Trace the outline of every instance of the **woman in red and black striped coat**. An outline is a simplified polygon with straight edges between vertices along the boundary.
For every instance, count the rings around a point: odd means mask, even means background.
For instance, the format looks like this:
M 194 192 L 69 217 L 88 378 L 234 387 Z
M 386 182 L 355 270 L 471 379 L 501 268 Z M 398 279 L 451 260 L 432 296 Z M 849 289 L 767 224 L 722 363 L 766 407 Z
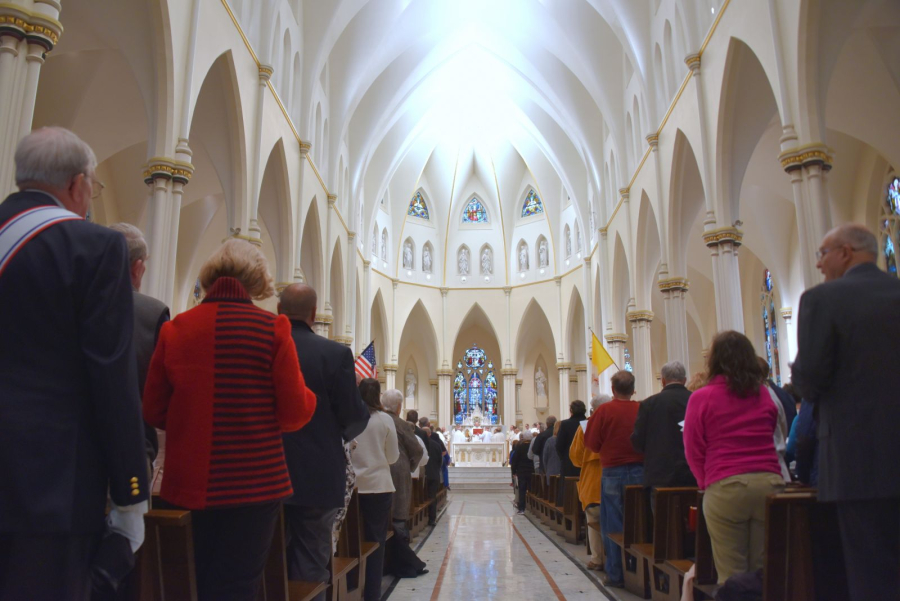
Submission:
M 163 326 L 149 370 L 143 398 L 144 416 L 148 424 L 166 431 L 166 457 L 160 497 L 176 506 L 191 509 L 199 600 L 251 600 L 255 598 L 282 500 L 293 495 L 284 457 L 281 432 L 296 431 L 309 422 L 316 407 L 316 395 L 304 385 L 288 319 L 254 307 L 251 298 L 262 300 L 275 293 L 264 255 L 252 243 L 229 239 L 203 266 L 199 280 L 207 294 L 203 302 Z

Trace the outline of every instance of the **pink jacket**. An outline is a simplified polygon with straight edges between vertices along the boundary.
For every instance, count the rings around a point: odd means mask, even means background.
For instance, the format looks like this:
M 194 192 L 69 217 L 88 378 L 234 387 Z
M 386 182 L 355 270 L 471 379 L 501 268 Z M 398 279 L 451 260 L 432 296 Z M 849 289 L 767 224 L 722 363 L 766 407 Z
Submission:
M 748 398 L 739 398 L 728 389 L 724 376 L 717 376 L 705 387 L 693 393 L 688 403 L 684 427 L 684 441 L 686 458 L 700 489 L 705 489 L 711 484 L 728 477 L 740 474 L 756 472 L 769 472 L 782 475 L 773 439 L 778 412 L 765 387 L 760 386 L 756 394 Z

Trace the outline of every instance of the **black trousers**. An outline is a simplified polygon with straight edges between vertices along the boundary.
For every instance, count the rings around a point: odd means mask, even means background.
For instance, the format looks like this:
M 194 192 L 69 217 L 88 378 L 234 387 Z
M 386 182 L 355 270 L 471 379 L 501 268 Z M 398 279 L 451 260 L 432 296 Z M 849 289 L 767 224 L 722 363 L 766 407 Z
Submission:
M 52 535 L 0 533 L 0 601 L 82 601 L 90 598 L 91 583 L 90 572 L 92 560 L 101 537 L 101 533 L 86 535 Z
M 897 601 L 900 597 L 900 499 L 865 500 L 836 503 L 850 596 L 852 601 Z
M 192 510 L 192 518 L 198 597 L 198 601 L 253 601 L 256 597 L 267 558 L 281 505 L 280 501 L 255 505 L 218 509 Z
M 285 504 L 284 511 L 287 533 L 287 558 L 289 579 L 313 582 L 328 582 L 330 577 L 328 563 L 333 553 L 332 531 L 339 508 L 319 508 Z M 325 601 L 325 591 L 316 597 L 316 601 Z
M 441 484 L 440 480 L 434 479 L 426 479 L 426 494 L 428 500 L 435 500 L 436 496 Z M 429 521 L 429 525 L 436 523 L 437 507 L 436 502 L 430 504 L 428 508 Z
M 401 520 L 393 520 L 394 535 L 388 542 L 388 553 L 390 554 L 392 571 L 395 575 L 401 578 L 412 578 L 417 576 L 419 572 L 426 567 L 425 563 L 419 559 L 415 552 L 410 548 L 410 534 L 405 521 Z
M 391 521 L 391 509 L 393 493 L 378 493 L 374 494 L 358 494 L 359 505 L 363 527 L 364 539 L 369 542 L 376 542 L 380 545 L 367 559 L 365 575 L 364 596 L 364 601 L 380 601 L 382 593 L 381 593 L 386 540 L 388 528 Z
M 531 476 L 529 475 L 522 475 L 517 477 L 518 485 L 518 500 L 517 509 L 523 512 L 526 506 L 527 493 L 529 489 Z

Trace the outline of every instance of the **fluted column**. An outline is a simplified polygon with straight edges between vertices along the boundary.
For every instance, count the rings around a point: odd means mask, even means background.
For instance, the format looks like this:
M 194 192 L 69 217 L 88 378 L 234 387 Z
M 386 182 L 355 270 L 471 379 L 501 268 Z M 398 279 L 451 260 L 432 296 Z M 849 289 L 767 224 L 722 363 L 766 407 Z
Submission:
M 509 426 L 515 424 L 517 409 L 517 399 L 516 382 L 517 370 L 513 368 L 503 368 L 501 372 L 503 380 L 503 401 L 502 420 L 504 425 Z
M 653 382 L 654 375 L 652 371 L 650 325 L 654 316 L 653 311 L 633 309 L 627 313 L 626 317 L 632 325 L 632 335 L 634 363 L 634 373 L 636 380 L 636 398 L 642 400 L 652 393 L 654 389 Z
M 432 398 L 431 410 L 429 414 L 429 420 L 436 423 L 440 426 L 445 427 L 449 427 L 449 424 L 440 422 L 439 419 L 438 409 L 439 405 L 439 379 L 433 379 L 428 381 L 431 388 L 431 400 Z
M 667 356 L 666 362 L 679 360 L 688 370 L 690 365 L 690 357 L 688 343 L 685 297 L 689 287 L 689 282 L 683 277 L 670 277 L 659 280 L 658 286 L 663 295 L 666 321 Z
M 447 348 L 448 337 L 447 326 L 448 323 L 447 308 L 449 288 L 445 287 L 440 287 L 441 299 L 441 313 L 442 317 L 441 322 L 441 339 L 440 343 L 441 361 L 441 368 L 445 370 L 449 370 L 450 366 L 447 354 L 448 353 Z
M 62 32 L 62 26 L 59 21 L 59 4 L 47 2 L 38 5 L 28 12 L 22 7 L 9 3 L 0 5 L 0 107 L 0 194 L 4 197 L 15 188 L 13 158 L 17 142 L 31 131 L 36 96 L 41 68 L 47 55 L 56 45 Z
M 628 337 L 625 333 L 609 333 L 604 336 L 607 343 L 607 349 L 614 362 L 617 369 L 624 369 L 625 363 L 625 357 L 624 352 Z M 601 392 L 609 392 L 608 388 L 604 388 L 601 384 Z M 605 372 L 609 373 L 610 369 Z
M 507 424 L 509 427 L 523 423 L 523 415 L 521 409 L 521 390 L 523 381 L 519 379 L 515 379 L 515 421 L 509 424 Z
M 591 397 L 590 382 L 587 371 L 587 364 L 578 364 L 574 366 L 576 381 L 576 391 L 575 398 L 584 401 L 586 405 L 588 405 Z
M 816 267 L 816 252 L 824 236 L 831 228 L 826 176 L 832 167 L 832 158 L 828 147 L 820 143 L 816 143 L 784 151 L 778 156 L 782 166 L 791 179 L 798 228 L 800 252 L 805 289 L 821 282 L 821 276 Z
M 371 260 L 363 259 L 363 271 L 364 275 L 363 282 L 363 308 L 362 315 L 363 323 L 358 327 L 361 334 L 356 337 L 356 343 L 357 353 L 361 353 L 372 340 L 371 323 L 371 311 L 369 305 Z
M 261 63 L 258 67 L 258 80 L 255 122 L 255 132 L 253 166 L 253 172 L 250 177 L 252 186 L 248 233 L 249 241 L 258 246 L 262 246 L 261 231 L 258 220 L 258 211 L 264 166 L 262 154 L 263 119 L 267 85 L 273 73 L 273 67 Z
M 450 427 L 453 423 L 451 395 L 451 382 L 454 374 L 452 370 L 448 369 L 439 369 L 438 374 L 439 399 L 438 408 L 438 423 L 446 427 Z
M 570 394 L 570 382 L 569 373 L 571 366 L 568 362 L 561 362 L 557 364 L 559 383 L 559 400 L 557 416 L 563 416 L 568 417 L 569 412 Z
M 399 341 L 396 336 L 397 293 L 399 284 L 399 280 L 395 277 L 392 281 L 392 292 L 391 315 L 391 338 L 390 342 L 391 356 L 391 363 L 397 363 L 397 348 L 399 345 Z
M 331 299 L 331 288 L 330 284 L 332 275 L 331 271 L 333 247 L 332 232 L 332 224 L 335 218 L 337 195 L 329 193 L 327 195 L 326 234 L 324 249 L 324 290 L 322 291 L 324 298 L 323 308 L 325 313 L 334 316 L 332 302 L 341 302 L 337 299 Z M 391 359 L 396 362 L 396 355 Z M 394 289 L 396 297 L 396 284 Z
M 396 388 L 396 375 L 398 368 L 397 364 L 393 363 L 388 363 L 383 365 L 385 376 L 385 385 L 383 390 L 390 390 Z
M 703 240 L 711 252 L 716 303 L 716 311 L 718 330 L 734 330 L 744 332 L 744 325 L 739 266 L 738 259 L 738 250 L 741 244 L 743 233 L 736 227 L 726 227 L 715 229 L 709 229 L 703 233 Z

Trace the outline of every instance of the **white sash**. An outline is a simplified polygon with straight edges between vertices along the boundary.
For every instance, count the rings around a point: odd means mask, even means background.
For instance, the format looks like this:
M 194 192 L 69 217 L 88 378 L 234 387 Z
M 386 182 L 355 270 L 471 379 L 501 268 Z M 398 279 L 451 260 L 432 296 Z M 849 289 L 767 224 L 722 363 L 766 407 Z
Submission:
M 14 255 L 30 240 L 38 234 L 51 226 L 63 221 L 83 219 L 76 214 L 57 206 L 40 206 L 15 215 L 0 227 L 0 276 Z

